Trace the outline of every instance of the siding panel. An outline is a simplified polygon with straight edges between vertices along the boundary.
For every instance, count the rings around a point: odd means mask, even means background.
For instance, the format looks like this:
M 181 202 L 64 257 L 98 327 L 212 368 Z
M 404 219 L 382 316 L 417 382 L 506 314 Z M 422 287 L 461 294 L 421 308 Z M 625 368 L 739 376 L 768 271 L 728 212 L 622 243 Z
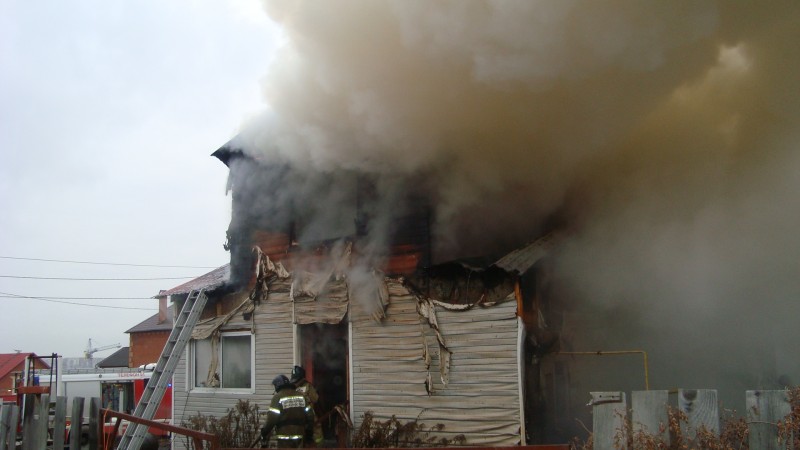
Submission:
M 416 311 L 416 300 L 398 283 L 389 281 L 390 300 L 386 320 L 379 324 L 368 318 L 353 318 L 352 345 L 352 372 L 354 391 L 352 398 L 353 420 L 359 425 L 365 412 L 372 412 L 377 420 L 385 420 L 394 415 L 401 421 L 417 420 L 429 427 L 443 423 L 444 429 L 435 435 L 451 438 L 458 434 L 465 434 L 468 445 L 507 446 L 520 444 L 520 419 L 516 304 L 511 302 L 465 311 L 449 311 L 437 306 L 436 313 L 441 333 L 448 347 L 452 351 L 448 385 L 444 385 L 440 379 L 438 362 L 439 348 L 435 334 Z M 435 391 L 428 396 L 424 384 L 427 374 L 423 358 L 423 342 L 427 343 L 431 359 L 430 371 Z

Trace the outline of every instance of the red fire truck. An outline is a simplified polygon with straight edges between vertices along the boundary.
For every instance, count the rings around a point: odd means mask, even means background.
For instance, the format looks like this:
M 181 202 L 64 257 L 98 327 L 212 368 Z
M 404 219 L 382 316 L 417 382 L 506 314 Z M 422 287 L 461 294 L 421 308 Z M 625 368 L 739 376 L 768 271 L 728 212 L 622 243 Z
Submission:
M 72 405 L 72 399 L 76 397 L 83 397 L 85 402 L 84 409 L 84 416 L 86 416 L 89 410 L 88 402 L 91 397 L 101 398 L 101 407 L 103 408 L 131 414 L 142 395 L 144 389 L 152 374 L 152 368 L 148 369 L 124 369 L 111 372 L 62 374 L 58 392 L 58 396 L 66 396 L 68 405 Z M 170 385 L 166 391 L 153 420 L 170 423 L 172 416 L 172 389 Z M 152 427 L 150 432 L 157 437 L 165 433 Z

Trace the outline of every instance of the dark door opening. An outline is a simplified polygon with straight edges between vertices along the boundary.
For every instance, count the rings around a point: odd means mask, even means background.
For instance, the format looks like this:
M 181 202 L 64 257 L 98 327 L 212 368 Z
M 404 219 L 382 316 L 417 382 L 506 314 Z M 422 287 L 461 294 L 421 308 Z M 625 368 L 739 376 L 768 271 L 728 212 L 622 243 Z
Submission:
M 321 420 L 324 437 L 327 443 L 337 443 L 336 426 L 338 415 L 333 409 L 338 405 L 346 405 L 349 398 L 348 327 L 345 321 L 338 324 L 318 324 L 298 325 L 298 331 L 300 346 L 299 364 L 305 368 L 307 378 L 315 387 L 320 397 L 316 409 L 317 418 Z

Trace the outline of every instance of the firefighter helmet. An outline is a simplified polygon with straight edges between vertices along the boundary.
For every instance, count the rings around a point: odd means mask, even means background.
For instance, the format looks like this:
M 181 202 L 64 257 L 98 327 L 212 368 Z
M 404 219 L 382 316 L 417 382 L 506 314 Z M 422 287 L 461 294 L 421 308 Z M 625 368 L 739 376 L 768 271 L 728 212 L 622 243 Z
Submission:
M 276 376 L 272 381 L 273 386 L 275 387 L 275 391 L 279 391 L 282 388 L 293 385 L 290 381 L 285 375 L 281 374 L 281 375 Z
M 292 382 L 296 382 L 306 377 L 306 373 L 303 367 L 295 365 L 292 370 L 291 375 L 291 380 Z

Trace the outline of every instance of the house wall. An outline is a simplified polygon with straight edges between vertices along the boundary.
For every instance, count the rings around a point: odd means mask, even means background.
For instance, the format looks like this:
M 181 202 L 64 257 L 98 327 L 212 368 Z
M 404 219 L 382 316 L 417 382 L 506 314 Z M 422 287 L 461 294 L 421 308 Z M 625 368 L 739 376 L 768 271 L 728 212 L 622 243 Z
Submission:
M 153 332 L 144 332 L 130 333 L 129 359 L 128 364 L 129 367 L 138 367 L 145 364 L 156 363 L 159 358 L 171 331 L 155 331 Z
M 394 415 L 402 421 L 418 420 L 429 428 L 441 423 L 445 428 L 434 435 L 450 438 L 463 433 L 469 445 L 504 446 L 520 444 L 520 391 L 518 361 L 518 324 L 515 301 L 510 301 L 490 307 L 454 312 L 436 308 L 442 334 L 452 353 L 449 385 L 444 386 L 440 380 L 438 360 L 439 349 L 435 333 L 420 317 L 416 309 L 417 300 L 399 282 L 389 281 L 390 301 L 385 319 L 380 324 L 369 317 L 352 317 L 351 342 L 351 414 L 356 426 L 360 425 L 365 412 L 370 411 L 377 420 L 385 420 Z M 255 338 L 255 392 L 247 395 L 218 392 L 187 392 L 186 353 L 174 373 L 174 417 L 177 425 L 197 414 L 222 416 L 241 399 L 249 399 L 265 411 L 273 394 L 271 380 L 279 373 L 288 374 L 293 364 L 294 345 L 291 302 L 289 292 L 291 279 L 274 281 L 270 286 L 270 297 L 255 308 L 253 319 Z M 433 359 L 430 369 L 435 392 L 429 396 L 424 385 L 428 374 L 423 358 L 424 341 Z M 223 330 L 250 327 L 252 323 L 237 315 Z M 175 449 L 185 449 L 185 442 L 174 441 Z
M 520 444 L 520 393 L 518 361 L 518 337 L 519 327 L 516 315 L 516 303 L 512 301 L 485 308 L 476 308 L 466 311 L 448 311 L 437 307 L 437 318 L 442 335 L 452 353 L 448 384 L 443 386 L 439 373 L 438 357 L 439 351 L 436 336 L 426 322 L 422 322 L 416 310 L 416 299 L 398 282 L 389 282 L 390 302 L 385 321 L 379 324 L 366 317 L 352 320 L 352 417 L 358 428 L 365 412 L 372 412 L 376 419 L 385 420 L 394 415 L 401 421 L 417 420 L 428 428 L 443 423 L 444 429 L 434 434 L 448 438 L 462 433 L 467 437 L 466 445 L 507 446 Z M 432 360 L 430 369 L 435 391 L 429 396 L 425 387 L 427 372 L 423 359 L 423 331 Z
M 292 307 L 289 295 L 290 280 L 276 280 L 270 287 L 270 297 L 255 308 L 252 322 L 244 320 L 241 314 L 236 314 L 223 330 L 233 330 L 251 327 L 252 323 L 256 323 L 254 344 L 255 356 L 255 379 L 254 392 L 246 396 L 239 393 L 209 392 L 188 392 L 187 361 L 188 346 L 175 371 L 173 381 L 173 415 L 175 424 L 179 425 L 190 417 L 200 414 L 221 417 L 241 399 L 256 403 L 262 412 L 266 412 L 274 391 L 271 380 L 280 373 L 289 374 L 293 364 L 293 342 Z M 174 449 L 179 450 L 185 449 L 186 442 L 181 439 L 174 439 Z

